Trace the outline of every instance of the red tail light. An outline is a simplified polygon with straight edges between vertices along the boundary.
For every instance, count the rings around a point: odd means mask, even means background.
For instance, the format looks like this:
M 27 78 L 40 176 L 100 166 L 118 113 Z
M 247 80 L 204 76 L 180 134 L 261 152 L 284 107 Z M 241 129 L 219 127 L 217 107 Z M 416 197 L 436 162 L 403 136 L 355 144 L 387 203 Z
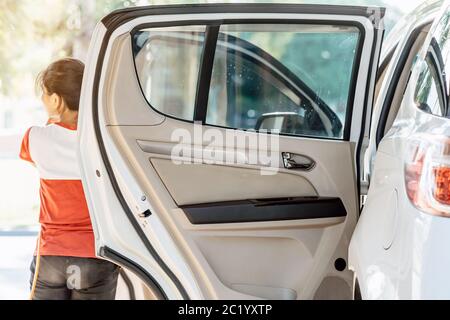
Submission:
M 405 161 L 405 186 L 408 197 L 414 206 L 424 212 L 435 215 L 450 217 L 450 138 L 443 136 L 423 135 L 411 140 Z
M 450 167 L 444 166 L 439 167 L 433 167 L 435 181 L 434 182 L 433 191 L 433 195 L 436 200 L 441 203 L 445 205 L 450 205 Z

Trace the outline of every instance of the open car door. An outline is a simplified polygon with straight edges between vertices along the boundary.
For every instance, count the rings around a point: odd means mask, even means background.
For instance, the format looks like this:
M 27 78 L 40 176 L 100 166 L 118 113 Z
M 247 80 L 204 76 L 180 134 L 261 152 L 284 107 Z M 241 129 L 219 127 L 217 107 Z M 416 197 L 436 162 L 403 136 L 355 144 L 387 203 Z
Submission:
M 352 274 L 346 268 L 348 244 L 359 215 L 359 188 L 360 148 L 368 129 L 376 69 L 383 31 L 379 24 L 385 11 L 379 8 L 288 4 L 208 4 L 141 7 L 117 11 L 107 16 L 97 25 L 90 45 L 83 84 L 79 118 L 79 142 L 83 181 L 94 228 L 97 254 L 122 266 L 143 281 L 157 299 L 295 299 L 352 298 Z

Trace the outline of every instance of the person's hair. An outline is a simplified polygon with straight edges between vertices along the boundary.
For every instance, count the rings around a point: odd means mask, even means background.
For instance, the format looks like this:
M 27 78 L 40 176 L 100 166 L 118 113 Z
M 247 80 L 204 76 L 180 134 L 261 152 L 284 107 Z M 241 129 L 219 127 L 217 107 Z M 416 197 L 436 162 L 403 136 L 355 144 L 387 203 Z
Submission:
M 51 63 L 47 68 L 40 72 L 36 79 L 36 86 L 42 90 L 46 89 L 47 93 L 51 95 L 51 94 L 55 93 L 63 99 L 66 105 L 71 110 L 76 112 L 79 108 L 79 103 L 82 80 L 84 69 L 84 64 L 79 60 L 71 58 L 64 58 Z

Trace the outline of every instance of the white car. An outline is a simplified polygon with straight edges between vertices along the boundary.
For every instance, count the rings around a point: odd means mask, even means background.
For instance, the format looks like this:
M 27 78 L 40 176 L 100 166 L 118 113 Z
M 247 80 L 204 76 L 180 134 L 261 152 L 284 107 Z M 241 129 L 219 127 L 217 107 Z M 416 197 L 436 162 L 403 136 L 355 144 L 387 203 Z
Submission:
M 448 79 L 450 59 L 449 53 L 450 9 L 448 2 L 434 1 L 423 5 L 401 21 L 393 32 L 393 39 L 386 48 L 386 62 L 380 72 L 379 96 L 373 110 L 368 150 L 365 155 L 364 175 L 369 186 L 366 201 L 349 247 L 349 268 L 355 272 L 355 298 L 370 299 L 450 299 L 450 277 L 447 272 L 450 262 L 450 254 L 442 247 L 448 240 L 448 229 L 450 225 L 450 166 L 448 149 L 450 132 Z
M 288 4 L 224 4 L 149 6 L 115 11 L 99 22 L 92 37 L 83 81 L 79 120 L 79 151 L 83 180 L 94 229 L 97 254 L 124 267 L 117 297 L 125 299 L 322 299 L 381 298 L 450 298 L 447 288 L 449 276 L 445 273 L 450 257 L 439 246 L 447 241 L 447 206 L 445 154 L 448 90 L 444 71 L 448 50 L 446 35 L 450 26 L 448 5 L 437 2 L 421 7 L 403 23 L 381 56 L 384 8 Z

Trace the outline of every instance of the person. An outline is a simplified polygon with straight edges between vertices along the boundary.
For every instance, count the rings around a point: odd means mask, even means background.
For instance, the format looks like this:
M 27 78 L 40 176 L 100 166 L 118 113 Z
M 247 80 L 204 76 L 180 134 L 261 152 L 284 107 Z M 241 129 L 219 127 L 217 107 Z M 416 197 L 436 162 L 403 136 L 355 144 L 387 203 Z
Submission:
M 31 273 L 30 284 L 31 291 L 30 299 L 41 300 L 114 299 L 119 271 L 118 266 L 106 260 L 97 258 L 95 252 L 93 230 L 80 176 L 80 172 L 77 156 L 77 121 L 84 64 L 77 59 L 65 58 L 52 63 L 37 76 L 36 85 L 42 92 L 41 98 L 49 118 L 46 126 L 33 126 L 26 131 L 21 145 L 20 158 L 30 162 L 37 168 L 40 178 L 40 208 L 39 221 L 41 226 L 35 251 L 30 268 Z

